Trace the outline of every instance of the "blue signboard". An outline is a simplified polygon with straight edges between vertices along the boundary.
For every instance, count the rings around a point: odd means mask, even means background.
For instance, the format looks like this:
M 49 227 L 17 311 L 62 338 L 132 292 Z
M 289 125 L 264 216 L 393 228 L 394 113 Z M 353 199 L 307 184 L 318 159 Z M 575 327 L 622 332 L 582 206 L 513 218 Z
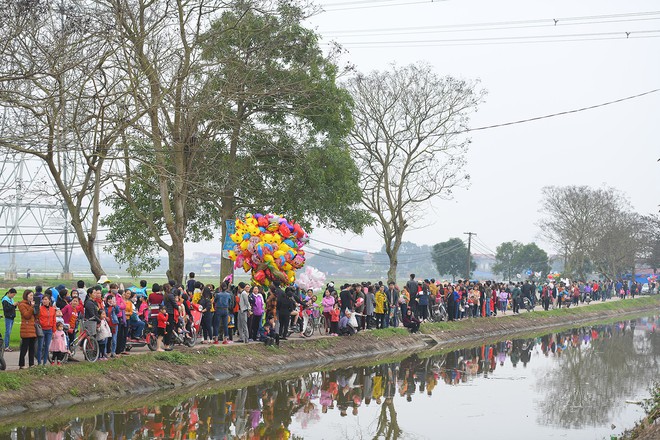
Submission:
M 236 232 L 235 220 L 226 220 L 226 232 L 223 243 L 223 249 L 228 251 L 234 249 L 235 245 L 234 241 L 229 237 Z

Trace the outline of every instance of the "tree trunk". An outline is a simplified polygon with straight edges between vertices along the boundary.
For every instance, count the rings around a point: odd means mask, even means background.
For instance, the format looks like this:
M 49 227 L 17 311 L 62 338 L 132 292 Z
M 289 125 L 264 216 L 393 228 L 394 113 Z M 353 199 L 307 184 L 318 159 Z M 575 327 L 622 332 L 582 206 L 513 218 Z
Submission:
M 229 275 L 233 273 L 233 262 L 229 258 L 225 258 L 223 254 L 221 258 L 220 273 L 220 283 Z M 223 213 L 221 222 L 222 240 L 223 250 L 225 244 L 224 240 L 226 239 L 227 231 L 226 221 L 231 219 L 234 215 L 227 216 Z M 221 252 L 224 254 L 224 250 Z
M 168 253 L 168 260 L 169 266 L 167 273 L 168 280 L 174 280 L 178 283 L 182 283 L 184 276 L 184 247 L 183 238 L 172 243 L 172 247 Z
M 389 267 L 387 275 L 387 282 L 393 281 L 396 283 L 397 272 L 398 262 L 398 252 L 401 245 L 402 240 L 402 236 L 395 236 L 393 242 L 386 243 L 386 252 L 389 258 Z
M 81 246 L 89 262 L 91 271 L 98 281 L 102 275 L 106 275 L 106 273 L 102 267 L 94 248 L 94 242 L 90 240 L 87 244 L 87 246 Z

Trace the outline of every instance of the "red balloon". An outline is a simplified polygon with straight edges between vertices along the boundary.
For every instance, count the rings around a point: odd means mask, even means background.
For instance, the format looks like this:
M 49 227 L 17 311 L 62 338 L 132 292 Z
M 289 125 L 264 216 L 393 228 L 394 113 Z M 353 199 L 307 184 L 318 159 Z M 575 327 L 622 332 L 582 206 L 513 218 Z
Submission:
M 290 237 L 291 233 L 291 232 L 286 224 L 282 223 L 281 225 L 280 223 L 279 229 L 280 235 L 285 238 L 286 238 Z
M 266 275 L 263 270 L 258 270 L 254 275 L 254 280 L 259 283 L 263 282 L 265 280 L 266 276 Z

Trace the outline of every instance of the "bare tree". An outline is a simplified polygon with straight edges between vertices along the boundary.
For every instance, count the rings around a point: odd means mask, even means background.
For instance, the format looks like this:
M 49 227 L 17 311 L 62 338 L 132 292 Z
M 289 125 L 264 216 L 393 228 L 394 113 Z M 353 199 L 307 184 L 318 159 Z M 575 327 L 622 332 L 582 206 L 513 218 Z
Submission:
M 425 63 L 401 67 L 394 66 L 388 71 L 359 75 L 346 84 L 355 101 L 353 112 L 355 126 L 352 132 L 352 151 L 361 174 L 362 198 L 364 205 L 374 216 L 389 259 L 388 279 L 396 280 L 398 252 L 405 232 L 424 218 L 432 199 L 436 197 L 450 197 L 453 188 L 466 185 L 468 181 L 465 156 L 470 141 L 461 134 L 467 131 L 468 117 L 482 100 L 485 92 L 477 89 L 477 83 L 438 75 Z
M 105 40 L 105 29 L 101 24 L 98 13 L 90 9 L 83 2 L 63 1 L 56 3 L 41 1 L 20 2 L 2 1 L 2 23 L 0 30 L 0 105 L 6 112 L 10 123 L 5 126 L 0 147 L 36 158 L 44 162 L 55 186 L 54 192 L 44 187 L 42 197 L 55 197 L 63 200 L 71 217 L 70 221 L 79 243 L 89 262 L 91 270 L 97 278 L 105 273 L 96 254 L 95 243 L 97 239 L 102 193 L 113 145 L 130 121 L 123 113 L 121 77 L 109 60 L 112 49 Z
M 590 268 L 611 279 L 615 278 L 627 271 L 634 270 L 635 257 L 640 249 L 640 240 L 642 224 L 623 195 L 614 189 L 608 187 L 596 189 L 585 186 L 569 186 L 565 187 L 544 187 L 541 212 L 544 216 L 540 223 L 542 233 L 565 257 L 565 275 L 585 280 Z

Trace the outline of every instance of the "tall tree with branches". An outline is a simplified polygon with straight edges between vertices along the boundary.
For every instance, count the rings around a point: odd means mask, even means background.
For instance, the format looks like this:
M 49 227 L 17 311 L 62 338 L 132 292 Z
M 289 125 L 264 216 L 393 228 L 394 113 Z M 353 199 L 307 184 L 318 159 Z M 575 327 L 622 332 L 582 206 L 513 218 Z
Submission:
M 469 116 L 483 99 L 485 91 L 479 90 L 477 83 L 436 74 L 429 65 L 420 63 L 401 67 L 393 66 L 387 71 L 375 71 L 365 75 L 358 75 L 346 84 L 354 100 L 353 114 L 355 125 L 351 135 L 353 157 L 361 171 L 362 201 L 374 217 L 384 242 L 389 261 L 388 279 L 396 279 L 399 249 L 405 232 L 424 219 L 432 200 L 437 197 L 450 198 L 454 188 L 467 185 L 469 179 L 465 156 L 470 141 L 463 134 L 468 128 Z
M 44 185 L 37 197 L 65 204 L 73 230 L 95 276 L 99 277 L 105 273 L 97 255 L 96 244 L 103 193 L 116 143 L 125 129 L 139 117 L 137 113 L 127 114 L 122 104 L 125 93 L 123 79 L 112 60 L 113 48 L 108 43 L 103 15 L 88 3 L 66 0 L 51 2 L 37 0 L 17 2 L 2 0 L 0 6 L 0 105 L 6 116 L 0 146 L 12 152 L 35 158 L 43 163 L 55 188 Z

